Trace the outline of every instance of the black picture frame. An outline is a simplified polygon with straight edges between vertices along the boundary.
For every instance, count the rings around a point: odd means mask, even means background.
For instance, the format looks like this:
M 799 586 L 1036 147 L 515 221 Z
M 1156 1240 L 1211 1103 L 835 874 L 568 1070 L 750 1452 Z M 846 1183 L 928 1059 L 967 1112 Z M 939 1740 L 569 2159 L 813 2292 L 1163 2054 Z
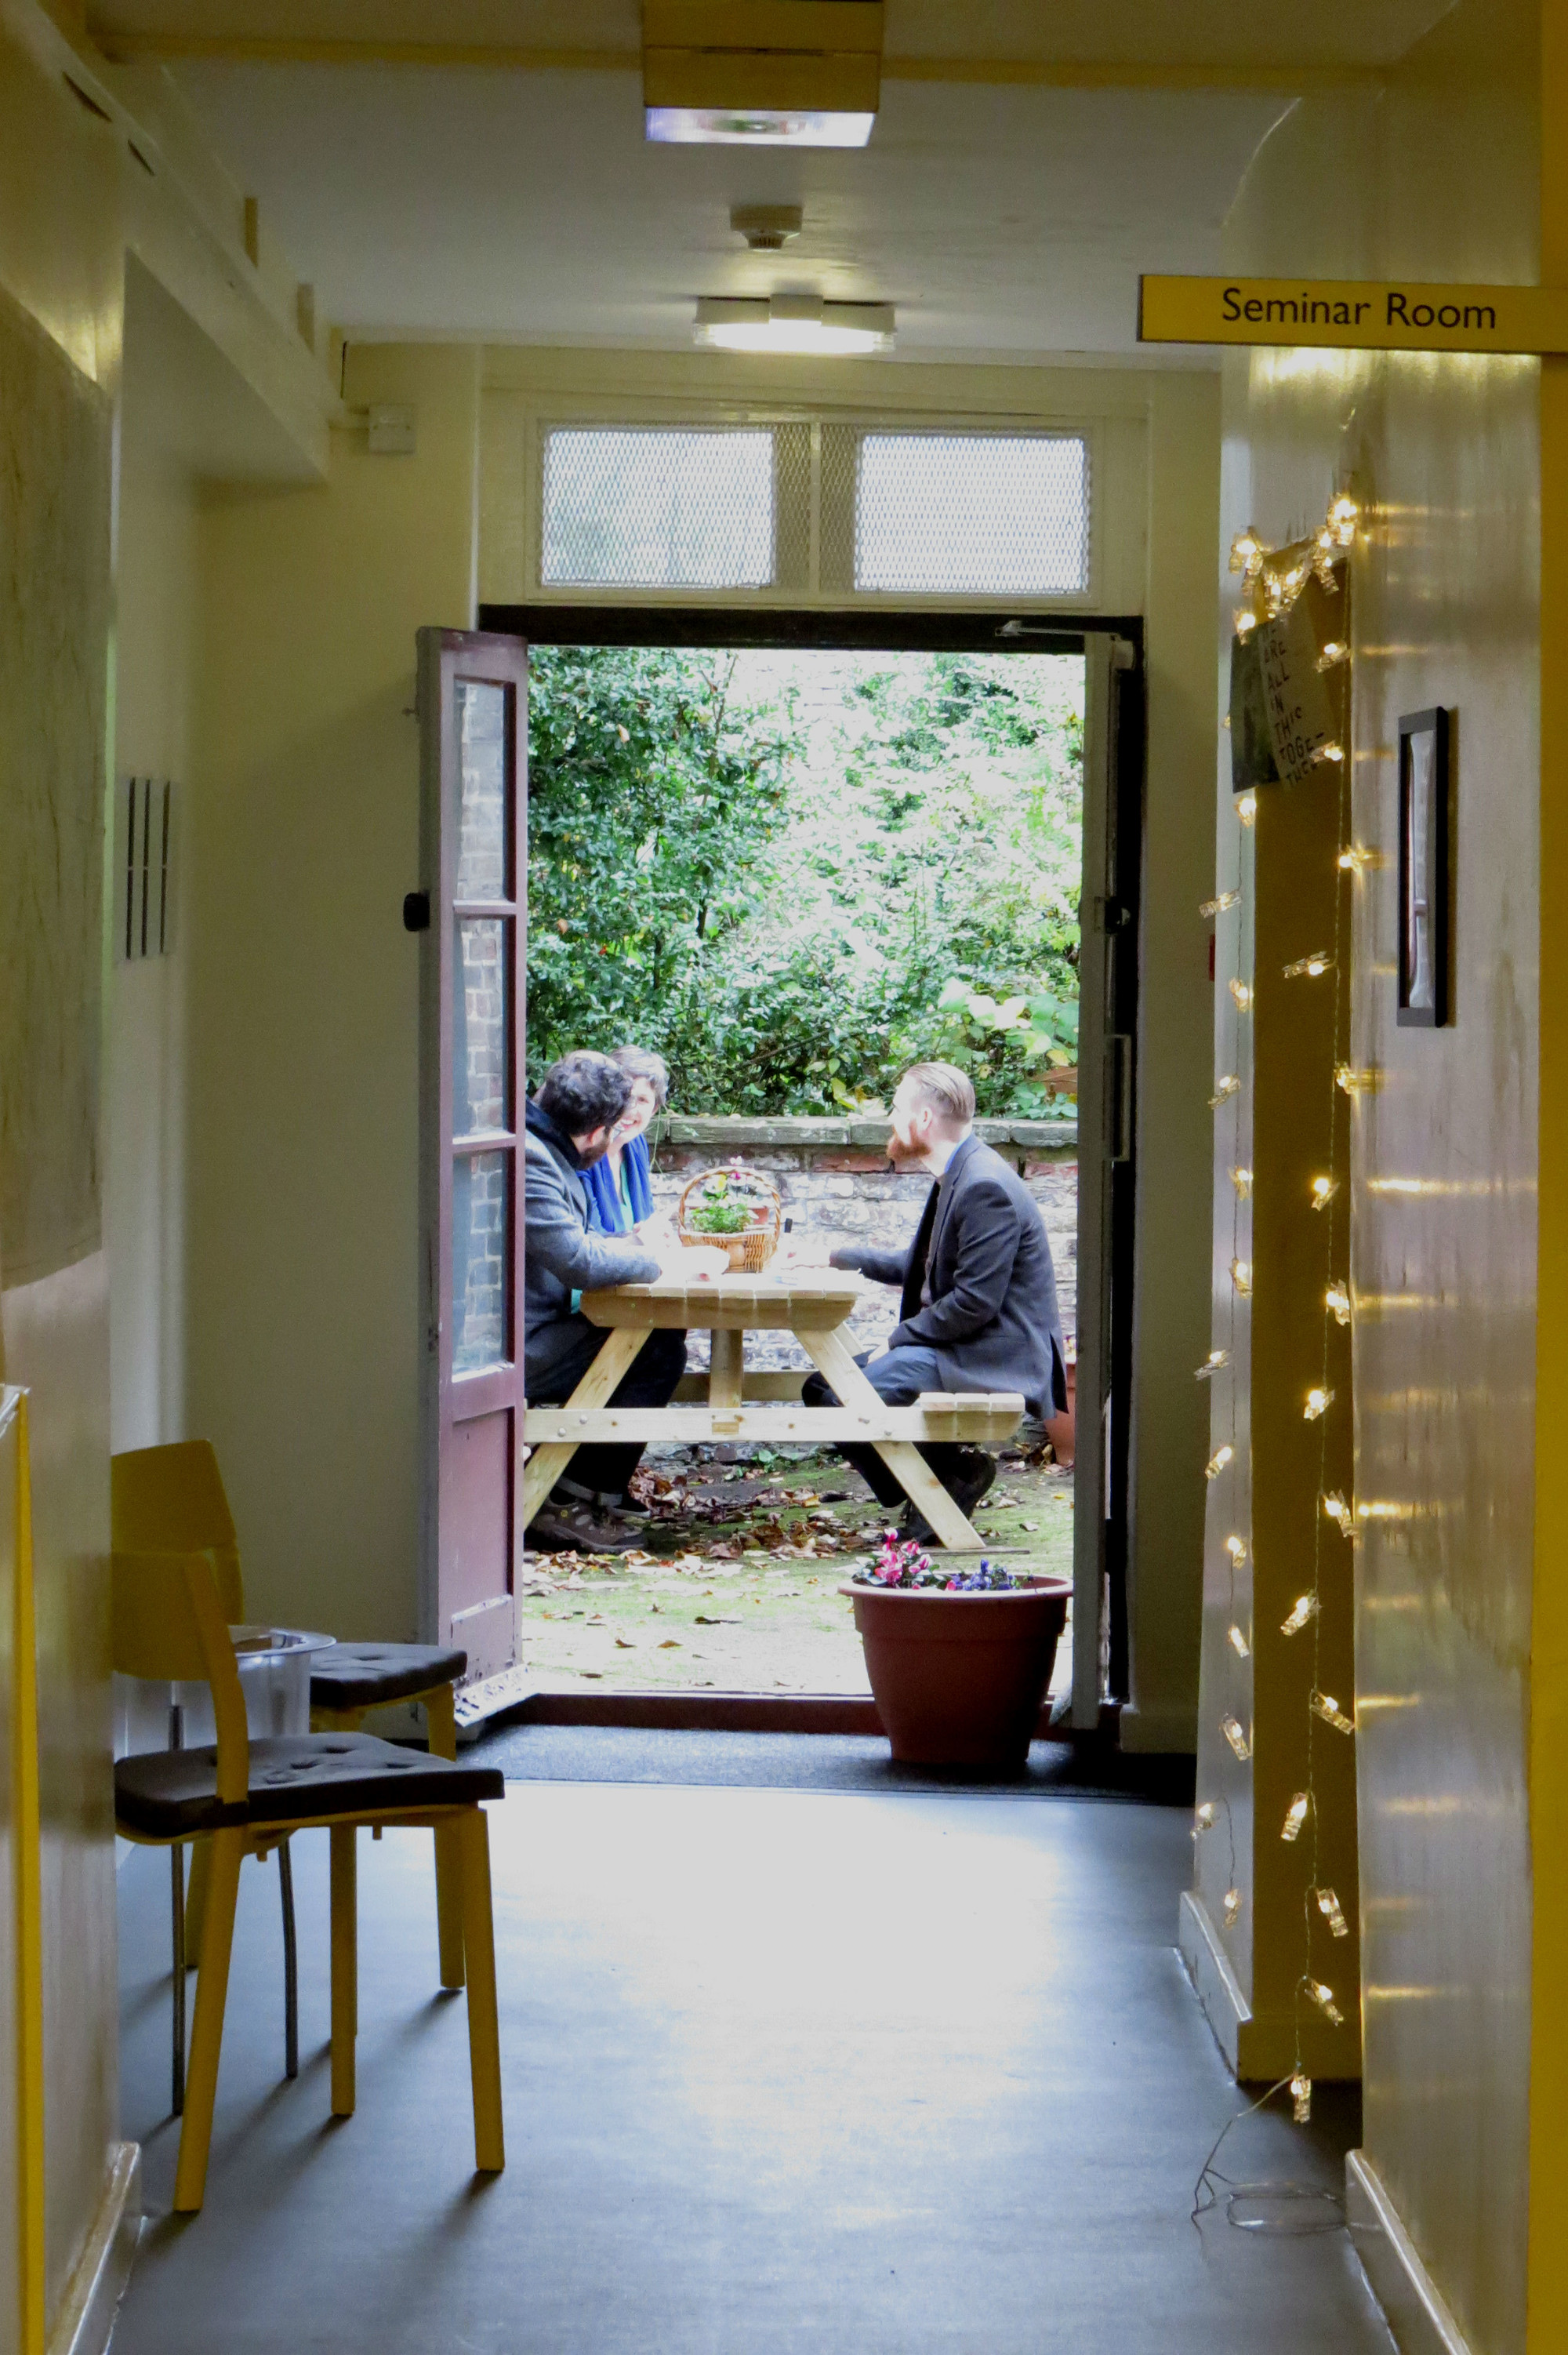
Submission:
M 1438 707 L 1400 718 L 1399 728 L 1398 981 L 1397 1022 L 1400 1027 L 1445 1028 L 1451 1019 L 1450 960 L 1450 900 L 1451 883 L 1450 783 L 1451 714 Z

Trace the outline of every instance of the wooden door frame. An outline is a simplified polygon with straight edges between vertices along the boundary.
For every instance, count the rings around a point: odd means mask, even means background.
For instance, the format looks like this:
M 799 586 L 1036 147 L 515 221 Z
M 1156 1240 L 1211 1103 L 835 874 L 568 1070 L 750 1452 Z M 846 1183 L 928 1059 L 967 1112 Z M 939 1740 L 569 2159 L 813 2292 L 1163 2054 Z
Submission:
M 1130 1065 L 1135 1091 L 1139 1043 L 1139 945 L 1147 765 L 1146 628 L 1141 614 L 1110 615 L 1009 607 L 862 606 L 855 610 L 618 602 L 543 602 L 480 605 L 480 632 L 518 637 L 530 645 L 702 646 L 836 651 L 1084 654 L 1089 636 L 1118 636 L 1134 649 L 1131 666 L 1113 673 L 1118 698 L 1109 817 L 1118 844 L 1117 925 L 1111 942 L 1114 1029 L 1131 1039 Z M 1129 1698 L 1128 1575 L 1132 1554 L 1131 1437 L 1135 1317 L 1137 1152 L 1135 1103 L 1125 1111 L 1129 1153 L 1106 1174 L 1111 1285 L 1109 1506 L 1106 1539 L 1108 1625 L 1107 1696 L 1115 1703 Z

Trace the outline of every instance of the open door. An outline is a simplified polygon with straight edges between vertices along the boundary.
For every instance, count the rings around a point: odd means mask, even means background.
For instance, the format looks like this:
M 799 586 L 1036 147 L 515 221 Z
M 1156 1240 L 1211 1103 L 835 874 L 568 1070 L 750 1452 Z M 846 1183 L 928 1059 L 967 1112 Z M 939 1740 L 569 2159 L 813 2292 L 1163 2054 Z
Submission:
M 1112 1519 L 1119 1506 L 1112 1483 L 1113 1460 L 1126 1465 L 1125 1434 L 1113 1434 L 1113 1209 L 1118 1169 L 1131 1160 L 1133 1039 L 1118 1019 L 1118 937 L 1132 915 L 1118 891 L 1118 691 L 1120 677 L 1135 657 L 1132 645 L 1105 631 L 1086 634 L 1082 899 L 1080 906 L 1077 1293 L 1072 1719 L 1075 1728 L 1095 1728 L 1106 1689 L 1107 1574 Z
M 494 1674 L 515 1658 L 515 1572 L 521 1558 L 524 1238 L 521 1135 L 525 1090 L 526 647 L 516 638 L 428 629 L 418 632 L 418 707 L 421 749 L 421 886 L 405 917 L 422 930 L 420 993 L 421 1636 L 467 1649 L 471 1678 Z

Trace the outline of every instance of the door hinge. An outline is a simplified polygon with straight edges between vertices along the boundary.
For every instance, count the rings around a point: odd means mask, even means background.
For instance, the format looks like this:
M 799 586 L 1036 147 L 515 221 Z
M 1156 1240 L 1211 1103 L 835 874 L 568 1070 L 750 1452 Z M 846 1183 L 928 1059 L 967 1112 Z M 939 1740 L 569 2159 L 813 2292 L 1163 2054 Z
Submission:
M 1131 910 L 1115 895 L 1095 897 L 1092 902 L 1093 923 L 1097 931 L 1110 935 L 1124 928 L 1130 921 Z

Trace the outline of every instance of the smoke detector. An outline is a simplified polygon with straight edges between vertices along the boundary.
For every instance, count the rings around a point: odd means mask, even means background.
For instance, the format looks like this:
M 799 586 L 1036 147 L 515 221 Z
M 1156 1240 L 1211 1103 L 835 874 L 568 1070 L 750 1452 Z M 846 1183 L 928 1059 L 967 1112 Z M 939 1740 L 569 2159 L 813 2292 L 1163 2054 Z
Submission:
M 800 206 L 735 206 L 730 211 L 730 227 L 743 238 L 750 250 L 760 253 L 778 252 L 801 233 L 803 217 Z

